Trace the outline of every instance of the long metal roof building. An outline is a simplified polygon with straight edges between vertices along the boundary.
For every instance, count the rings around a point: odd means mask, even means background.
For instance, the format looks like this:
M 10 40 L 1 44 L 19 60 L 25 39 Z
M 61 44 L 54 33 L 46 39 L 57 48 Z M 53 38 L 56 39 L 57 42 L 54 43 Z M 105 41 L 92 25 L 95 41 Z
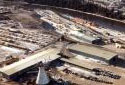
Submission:
M 92 58 L 97 59 L 108 62 L 109 61 L 113 58 L 118 56 L 117 53 L 115 53 L 101 47 L 95 46 L 96 45 L 84 44 L 76 44 L 68 47 L 70 51 L 71 52 L 78 55 L 81 55 Z
M 43 63 L 47 63 L 48 61 L 52 61 L 60 57 L 61 56 L 57 55 L 60 51 L 60 50 L 55 48 L 51 48 L 44 51 L 40 52 L 39 52 L 26 58 L 14 63 L 9 65 L 2 68 L 0 68 L 0 71 L 5 77 L 10 78 L 14 76 L 15 75 L 17 75 L 17 73 L 21 73 L 26 71 L 30 69 L 27 69 L 38 63 L 42 61 Z

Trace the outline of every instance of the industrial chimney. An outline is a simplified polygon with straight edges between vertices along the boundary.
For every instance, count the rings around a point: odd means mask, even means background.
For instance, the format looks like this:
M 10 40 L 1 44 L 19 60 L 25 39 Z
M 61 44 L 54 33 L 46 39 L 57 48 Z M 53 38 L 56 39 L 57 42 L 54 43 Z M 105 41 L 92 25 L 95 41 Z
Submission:
M 46 73 L 43 65 L 40 65 L 38 75 L 36 80 L 36 84 L 39 85 L 47 85 L 50 81 Z

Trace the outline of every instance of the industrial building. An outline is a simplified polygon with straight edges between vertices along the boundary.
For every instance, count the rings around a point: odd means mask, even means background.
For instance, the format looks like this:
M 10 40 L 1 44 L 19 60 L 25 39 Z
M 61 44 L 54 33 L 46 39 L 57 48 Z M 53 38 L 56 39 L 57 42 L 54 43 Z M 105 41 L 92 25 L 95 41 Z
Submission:
M 112 60 L 116 60 L 114 59 L 118 57 L 118 55 L 117 54 L 108 50 L 94 45 L 86 44 L 74 44 L 76 45 L 68 46 L 69 53 L 70 52 L 75 55 L 78 56 L 79 55 L 87 58 L 91 58 L 96 59 L 102 61 L 103 61 L 110 64 L 110 63 L 115 62 Z
M 16 78 L 16 76 L 23 73 L 24 72 L 25 72 L 30 69 L 35 65 L 42 61 L 44 63 L 46 63 L 54 60 L 60 57 L 61 56 L 57 55 L 59 52 L 59 51 L 60 50 L 56 49 L 51 48 L 53 49 L 48 49 L 44 51 L 33 55 L 28 57 L 28 58 L 20 60 L 19 62 L 16 62 L 10 65 L 6 66 L 5 67 L 0 69 L 0 73 L 2 73 L 4 77 L 9 78 L 9 79 L 12 78 Z
M 123 13 L 119 13 L 123 11 L 125 6 L 122 6 L 123 3 L 119 3 L 117 7 L 114 2 L 110 4 L 111 0 L 106 1 L 98 0 L 0 0 L 0 61 L 0 85 L 61 85 L 124 85 L 125 81 L 125 77 L 124 76 L 125 72 L 124 67 L 125 69 L 125 28 L 125 23 L 123 17 Z
M 70 34 L 70 38 L 77 41 L 87 43 L 96 44 L 98 44 L 103 41 L 101 40 L 103 39 L 95 37 L 86 35 L 86 34 L 78 32 L 79 31 L 71 31 L 73 32 L 69 33 Z

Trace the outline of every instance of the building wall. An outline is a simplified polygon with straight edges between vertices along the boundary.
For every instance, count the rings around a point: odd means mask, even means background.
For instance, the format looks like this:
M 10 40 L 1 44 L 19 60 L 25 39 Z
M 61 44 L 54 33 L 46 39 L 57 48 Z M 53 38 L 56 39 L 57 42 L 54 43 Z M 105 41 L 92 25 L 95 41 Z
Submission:
M 116 66 L 122 67 L 125 68 L 125 60 L 120 58 L 117 56 L 116 56 L 110 60 L 110 64 Z

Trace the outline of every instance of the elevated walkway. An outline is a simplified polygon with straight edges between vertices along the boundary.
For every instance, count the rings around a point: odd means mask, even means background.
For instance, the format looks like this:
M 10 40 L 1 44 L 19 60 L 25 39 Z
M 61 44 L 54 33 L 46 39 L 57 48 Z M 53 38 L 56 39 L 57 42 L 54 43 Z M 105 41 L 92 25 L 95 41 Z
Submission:
M 42 61 L 44 63 L 46 63 L 54 60 L 60 57 L 58 54 L 60 51 L 60 50 L 55 48 L 51 48 L 46 50 L 35 54 L 27 57 L 27 58 L 20 60 L 19 62 L 15 62 L 15 63 L 9 65 L 2 68 L 0 68 L 0 71 L 5 77 L 10 78 L 14 75 L 17 75 L 17 73 L 21 73 L 26 71 L 30 69 L 29 68 L 38 63 Z

